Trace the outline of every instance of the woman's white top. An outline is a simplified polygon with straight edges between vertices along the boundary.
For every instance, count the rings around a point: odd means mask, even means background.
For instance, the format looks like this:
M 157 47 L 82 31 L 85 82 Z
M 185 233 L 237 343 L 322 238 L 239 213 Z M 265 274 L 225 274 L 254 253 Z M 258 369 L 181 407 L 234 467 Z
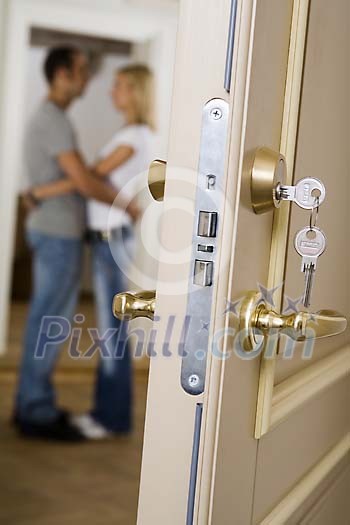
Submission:
M 102 150 L 98 159 L 103 159 L 109 155 L 120 146 L 129 146 L 133 148 L 134 153 L 128 160 L 111 172 L 108 178 L 110 183 L 120 190 L 120 195 L 129 202 L 136 197 L 139 190 L 139 180 L 138 175 L 147 170 L 152 159 L 154 146 L 154 134 L 148 125 L 135 124 L 126 126 L 116 133 L 112 139 Z M 93 230 L 106 231 L 130 224 L 131 220 L 128 214 L 121 209 L 100 202 L 96 200 L 89 200 L 87 207 L 87 218 L 89 228 Z

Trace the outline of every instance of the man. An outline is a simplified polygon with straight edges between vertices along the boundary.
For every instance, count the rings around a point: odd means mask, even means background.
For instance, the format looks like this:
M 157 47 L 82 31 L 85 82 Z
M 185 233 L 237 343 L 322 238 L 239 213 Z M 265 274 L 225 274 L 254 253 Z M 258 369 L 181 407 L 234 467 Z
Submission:
M 43 319 L 47 316 L 55 316 L 71 320 L 76 306 L 81 272 L 83 237 L 85 226 L 84 196 L 112 204 L 117 196 L 116 190 L 93 176 L 86 167 L 78 151 L 74 132 L 66 111 L 75 99 L 82 95 L 88 82 L 88 63 L 85 55 L 75 48 L 66 47 L 50 50 L 43 69 L 49 88 L 47 99 L 40 105 L 31 121 L 25 140 L 25 156 L 30 185 L 35 186 L 64 178 L 72 180 L 78 191 L 40 202 L 32 192 L 26 197 L 36 205 L 28 216 L 27 227 L 28 241 L 33 253 L 33 293 L 24 341 L 24 348 L 16 402 L 15 423 L 22 436 L 67 441 L 80 441 L 84 436 L 70 423 L 70 415 L 56 406 L 55 394 L 52 382 L 52 376 L 59 351 L 59 344 L 44 348 L 45 340 L 42 336 Z M 132 203 L 125 208 L 131 216 L 137 216 L 138 210 Z

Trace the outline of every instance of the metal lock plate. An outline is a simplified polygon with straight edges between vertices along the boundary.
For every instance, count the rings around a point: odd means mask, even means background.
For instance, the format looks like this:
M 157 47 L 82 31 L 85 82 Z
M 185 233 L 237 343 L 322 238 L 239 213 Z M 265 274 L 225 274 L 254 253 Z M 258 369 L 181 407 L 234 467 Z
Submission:
M 203 107 L 202 128 L 195 208 L 195 220 L 192 238 L 192 254 L 188 290 L 188 299 L 186 315 L 188 320 L 188 328 L 182 361 L 181 376 L 181 385 L 186 392 L 193 395 L 199 395 L 204 391 L 208 349 L 211 324 L 211 316 L 213 293 L 215 285 L 215 266 L 217 258 L 218 236 L 224 201 L 224 176 L 229 110 L 228 103 L 221 99 L 213 99 Z

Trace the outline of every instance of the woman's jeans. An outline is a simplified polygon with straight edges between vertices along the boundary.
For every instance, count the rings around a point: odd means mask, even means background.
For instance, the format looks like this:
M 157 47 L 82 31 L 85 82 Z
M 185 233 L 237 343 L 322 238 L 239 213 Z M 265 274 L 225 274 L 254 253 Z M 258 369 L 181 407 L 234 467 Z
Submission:
M 119 432 L 127 432 L 131 430 L 132 422 L 132 377 L 130 353 L 127 341 L 127 324 L 116 319 L 112 312 L 113 295 L 127 290 L 127 278 L 124 273 L 125 269 L 129 267 L 128 261 L 132 256 L 134 241 L 132 227 L 123 227 L 111 232 L 109 241 L 92 241 L 93 279 L 98 322 L 100 337 L 104 336 L 105 348 L 109 355 L 101 355 L 97 378 L 95 394 L 95 406 L 92 414 L 94 418 L 110 431 Z
M 52 382 L 52 376 L 62 342 L 70 336 L 70 323 L 75 311 L 78 295 L 82 261 L 82 241 L 78 239 L 59 238 L 34 231 L 29 231 L 26 236 L 33 253 L 33 289 L 24 340 L 24 347 L 18 387 L 16 413 L 21 420 L 36 423 L 44 423 L 54 420 L 58 415 L 54 388 Z

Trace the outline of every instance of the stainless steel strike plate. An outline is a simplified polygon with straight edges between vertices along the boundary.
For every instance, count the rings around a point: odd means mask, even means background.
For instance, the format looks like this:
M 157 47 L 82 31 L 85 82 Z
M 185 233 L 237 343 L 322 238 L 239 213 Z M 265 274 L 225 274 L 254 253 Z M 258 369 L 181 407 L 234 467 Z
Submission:
M 202 128 L 195 207 L 195 220 L 192 238 L 192 255 L 189 278 L 187 311 L 188 329 L 183 351 L 181 374 L 181 386 L 188 394 L 199 395 L 204 391 L 211 322 L 213 291 L 216 285 L 216 266 L 218 246 L 218 238 L 224 202 L 224 186 L 225 162 L 228 127 L 229 109 L 228 103 L 221 99 L 212 99 L 203 107 Z

